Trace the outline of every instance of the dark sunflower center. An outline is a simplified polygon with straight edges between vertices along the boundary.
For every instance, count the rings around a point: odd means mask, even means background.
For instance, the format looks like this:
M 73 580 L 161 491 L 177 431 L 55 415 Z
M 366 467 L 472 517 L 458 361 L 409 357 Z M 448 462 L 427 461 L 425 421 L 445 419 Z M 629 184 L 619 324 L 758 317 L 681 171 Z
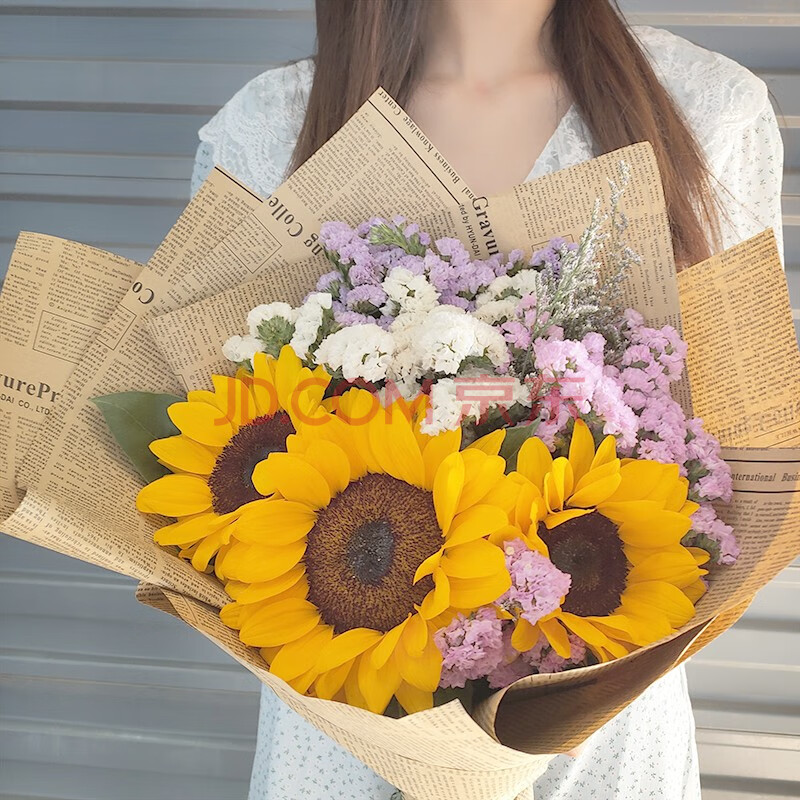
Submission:
M 219 514 L 230 513 L 246 503 L 262 498 L 253 485 L 252 477 L 255 466 L 273 452 L 286 452 L 286 438 L 295 431 L 288 415 L 284 412 L 278 412 L 271 416 L 262 416 L 242 426 L 230 440 L 217 459 L 209 481 L 214 511 Z
M 337 634 L 360 626 L 387 632 L 404 620 L 434 587 L 431 578 L 427 577 L 414 586 L 413 579 L 418 566 L 441 547 L 442 537 L 437 521 L 431 493 L 386 475 L 370 474 L 351 484 L 318 513 L 316 523 L 307 536 L 307 548 L 304 558 L 309 584 L 309 599 L 319 608 L 324 622 L 334 627 Z
M 565 522 L 549 531 L 541 523 L 539 532 L 549 549 L 550 559 L 557 568 L 569 574 L 572 579 L 571 586 L 562 607 L 564 611 L 581 616 L 606 616 L 617 609 L 626 586 L 629 567 L 617 529 L 613 522 L 596 511 Z

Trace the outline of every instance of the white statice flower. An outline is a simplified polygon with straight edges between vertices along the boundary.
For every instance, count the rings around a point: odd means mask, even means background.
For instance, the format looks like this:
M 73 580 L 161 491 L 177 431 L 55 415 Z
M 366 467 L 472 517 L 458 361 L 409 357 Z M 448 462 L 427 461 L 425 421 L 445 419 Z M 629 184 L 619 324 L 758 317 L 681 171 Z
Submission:
M 262 304 L 252 309 L 247 316 L 247 323 L 249 330 L 251 336 L 257 336 L 259 327 L 264 322 L 277 317 L 281 317 L 290 323 L 294 322 L 297 316 L 297 310 L 287 303 L 283 302 L 275 302 L 267 304 Z
M 509 361 L 509 353 L 503 335 L 490 325 L 461 310 L 451 306 L 438 306 L 426 316 L 416 332 L 414 345 L 416 349 L 417 363 L 422 373 L 432 372 L 456 375 L 461 364 L 466 358 L 487 358 L 494 367 L 506 366 Z
M 384 380 L 395 349 L 394 336 L 373 323 L 342 328 L 324 339 L 315 352 L 315 363 L 327 365 L 333 370 L 341 370 L 345 380 L 352 381 L 361 378 L 373 384 Z
M 461 424 L 464 417 L 480 413 L 478 406 L 465 401 L 458 397 L 457 384 L 453 379 L 443 378 L 432 385 L 430 392 L 428 410 L 420 425 L 420 429 L 422 433 L 433 436 L 446 431 L 457 429 Z
M 494 324 L 514 319 L 516 315 L 516 310 L 519 303 L 520 299 L 516 297 L 509 297 L 501 299 L 489 300 L 476 307 L 474 314 L 475 318 L 480 320 L 489 324 Z
M 240 364 L 247 362 L 252 365 L 252 360 L 255 353 L 264 351 L 263 343 L 255 336 L 250 335 L 244 336 L 235 335 L 229 338 L 224 344 L 222 348 L 223 357 L 235 363 Z
M 417 275 L 404 267 L 394 267 L 382 282 L 382 287 L 388 298 L 386 303 L 381 310 L 392 317 L 402 313 L 424 313 L 432 310 L 438 305 L 439 293 L 425 275 Z
M 289 343 L 299 358 L 304 359 L 308 357 L 310 348 L 316 341 L 319 335 L 319 331 L 324 319 L 324 312 L 332 307 L 332 296 L 325 292 L 316 292 L 310 294 L 302 305 L 296 311 L 294 335 Z

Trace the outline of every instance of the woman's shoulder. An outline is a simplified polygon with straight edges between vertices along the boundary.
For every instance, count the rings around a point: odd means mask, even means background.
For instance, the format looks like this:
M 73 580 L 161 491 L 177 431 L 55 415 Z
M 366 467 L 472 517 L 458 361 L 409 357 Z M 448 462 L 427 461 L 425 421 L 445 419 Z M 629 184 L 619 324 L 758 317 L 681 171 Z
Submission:
M 268 70 L 254 77 L 235 94 L 199 132 L 200 141 L 213 152 L 214 161 L 260 192 L 269 193 L 280 183 L 290 160 L 303 119 L 313 76 L 313 60 L 306 59 L 288 65 Z
M 645 26 L 634 26 L 633 31 L 649 58 L 660 80 L 670 92 L 701 143 L 709 143 L 717 136 L 731 129 L 749 126 L 763 113 L 769 101 L 767 87 L 763 80 L 735 61 L 719 53 L 708 50 L 666 30 Z

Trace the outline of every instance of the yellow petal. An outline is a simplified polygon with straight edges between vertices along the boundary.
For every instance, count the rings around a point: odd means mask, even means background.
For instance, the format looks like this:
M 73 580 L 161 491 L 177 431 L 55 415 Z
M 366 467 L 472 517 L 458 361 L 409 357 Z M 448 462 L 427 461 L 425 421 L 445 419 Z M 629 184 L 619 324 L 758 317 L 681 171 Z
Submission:
M 383 635 L 381 632 L 372 629 L 362 628 L 353 628 L 336 636 L 321 649 L 316 667 L 320 673 L 326 672 L 342 665 L 352 660 L 380 641 Z
M 562 510 L 566 499 L 571 495 L 574 484 L 571 464 L 566 458 L 561 457 L 554 459 L 551 471 L 545 477 L 543 495 L 550 513 Z
M 292 404 L 298 384 L 300 383 L 303 370 L 302 362 L 290 345 L 284 345 L 274 366 L 275 381 L 280 407 L 287 411 L 292 411 Z
M 696 604 L 707 591 L 707 587 L 702 579 L 699 579 L 689 586 L 682 589 L 692 603 Z
M 310 631 L 298 639 L 283 646 L 270 665 L 270 672 L 287 681 L 294 679 L 314 670 L 320 648 L 326 645 L 333 638 L 333 629 L 329 626 L 319 624 Z
M 458 579 L 454 578 L 450 580 L 450 606 L 461 609 L 473 609 L 493 602 L 511 587 L 511 580 L 508 572 L 504 570 L 495 574 L 477 579 Z
M 470 444 L 467 449 L 478 449 L 488 455 L 497 456 L 504 441 L 506 433 L 505 429 L 501 428 L 479 438 Z
M 460 514 L 454 519 L 450 531 L 445 538 L 444 545 L 445 550 L 488 536 L 496 531 L 506 527 L 508 520 L 506 514 L 499 508 L 485 504 L 473 506 Z
M 681 550 L 660 553 L 654 553 L 629 570 L 628 583 L 634 583 L 650 581 L 663 581 L 674 585 L 682 589 L 692 585 L 700 576 L 700 571 L 694 557 L 685 547 Z
M 236 512 L 221 516 L 211 512 L 185 518 L 157 530 L 154 535 L 155 542 L 162 546 L 188 546 L 230 524 L 236 517 Z
M 593 507 L 609 499 L 619 486 L 622 480 L 620 474 L 614 474 L 604 478 L 593 482 L 576 492 L 569 498 L 568 505 L 572 507 L 587 508 Z
M 501 457 L 487 455 L 481 451 L 468 449 L 462 452 L 465 468 L 465 477 L 464 484 L 457 508 L 457 513 L 465 510 L 481 501 L 491 489 L 495 485 L 504 477 L 505 462 Z
M 535 436 L 531 436 L 522 445 L 517 456 L 517 471 L 528 479 L 542 492 L 544 484 L 544 476 L 552 470 L 553 459 L 547 447 L 542 440 Z
M 253 358 L 253 375 L 250 387 L 256 406 L 258 416 L 272 417 L 279 409 L 279 403 L 275 381 L 274 368 L 275 360 L 262 352 L 257 352 Z
M 627 649 L 615 642 L 588 620 L 579 616 L 567 613 L 562 613 L 560 619 L 570 630 L 578 636 L 603 660 L 608 660 L 607 652 L 617 657 L 621 657 L 627 654 Z
M 270 581 L 284 574 L 297 565 L 305 552 L 306 544 L 304 539 L 281 547 L 276 547 L 240 542 L 234 542 L 221 561 L 221 566 L 227 578 L 247 583 L 256 583 Z
M 366 702 L 367 708 L 374 713 L 381 714 L 385 710 L 401 681 L 400 673 L 394 658 L 388 659 L 381 668 L 375 668 L 371 657 L 372 653 L 367 652 L 359 659 L 358 668 L 358 681 L 359 689 Z
M 136 507 L 140 512 L 160 514 L 165 516 L 180 517 L 201 513 L 212 507 L 212 496 L 207 483 L 204 479 L 193 475 L 171 474 L 158 479 L 142 488 L 137 496 Z
M 441 529 L 444 533 L 448 533 L 459 502 L 464 483 L 465 473 L 465 468 L 462 454 L 457 452 L 446 457 L 442 462 L 434 479 L 433 490 L 433 498 L 438 522 Z
M 187 437 L 201 444 L 216 447 L 222 447 L 228 443 L 234 432 L 231 421 L 222 413 L 220 409 L 207 403 L 186 401 L 172 404 L 168 409 L 168 416 L 178 429 Z
M 200 572 L 207 572 L 210 560 L 215 556 L 221 546 L 230 540 L 231 532 L 230 528 L 224 528 L 207 536 L 199 542 L 198 546 L 191 558 L 191 562 L 194 569 Z
M 424 488 L 431 490 L 434 484 L 434 479 L 444 459 L 448 456 L 459 451 L 462 433 L 461 428 L 445 432 L 429 438 L 422 453 L 425 470 L 425 479 Z
M 597 450 L 590 466 L 590 469 L 595 469 L 607 463 L 616 459 L 616 439 L 612 434 L 604 438 Z
M 384 472 L 408 484 L 421 487 L 425 484 L 425 468 L 422 455 L 413 432 L 411 424 L 398 403 L 394 403 L 375 416 L 369 425 L 369 445 Z
M 410 655 L 403 646 L 397 648 L 395 652 L 395 660 L 403 680 L 420 690 L 432 692 L 437 689 L 441 676 L 442 656 L 433 639 L 429 640 L 420 654 Z
M 433 574 L 434 570 L 439 566 L 443 553 L 443 549 L 440 549 L 424 560 L 417 569 L 414 576 L 413 583 L 415 584 L 428 575 Z
M 317 515 L 309 506 L 303 503 L 279 499 L 266 499 L 252 502 L 241 507 L 238 521 L 235 527 L 235 538 L 241 542 L 256 543 L 273 546 L 283 546 L 302 539 L 313 527 L 316 521 Z
M 569 460 L 572 467 L 574 480 L 576 485 L 589 470 L 595 454 L 594 440 L 589 428 L 583 420 L 579 419 L 575 421 L 569 448 Z
M 376 645 L 371 654 L 372 665 L 377 669 L 381 668 L 392 655 L 399 642 L 402 635 L 407 625 L 411 615 L 408 618 L 384 634 L 380 642 Z
M 224 404 L 226 415 L 236 429 L 251 421 L 257 416 L 256 405 L 251 393 L 246 383 L 234 377 L 218 375 L 212 375 L 212 381 L 216 394 Z
M 269 581 L 254 583 L 245 583 L 237 584 L 237 588 L 232 592 L 229 584 L 225 589 L 241 605 L 256 603 L 279 595 L 295 586 L 305 576 L 305 568 L 303 564 L 297 564 L 288 571 Z
M 331 494 L 329 484 L 320 472 L 301 456 L 278 452 L 270 454 L 267 459 L 258 463 L 253 471 L 252 480 L 257 491 L 263 495 L 270 495 L 277 492 L 287 500 L 303 503 L 314 509 L 322 508 L 330 502 Z
M 404 710 L 409 714 L 418 713 L 416 712 L 427 710 L 433 707 L 433 696 L 432 692 L 419 689 L 404 681 L 398 688 L 395 693 L 398 701 Z
M 462 545 L 448 548 L 441 562 L 441 567 L 449 577 L 464 578 L 477 578 L 493 574 L 502 571 L 505 565 L 505 558 L 502 550 L 484 539 L 479 539 Z
M 446 610 L 450 604 L 450 582 L 448 576 L 441 567 L 437 567 L 433 572 L 434 589 L 428 593 L 421 603 L 419 610 L 419 615 L 425 619 L 432 619 Z
M 408 654 L 412 656 L 421 655 L 430 638 L 429 633 L 428 625 L 424 619 L 418 615 L 412 615 L 402 634 L 401 639 L 404 648 Z
M 577 509 L 569 509 L 550 514 L 544 519 L 544 523 L 548 530 L 550 530 L 572 519 L 591 513 L 594 509 L 585 509 L 579 508 Z
M 213 471 L 216 459 L 220 452 L 220 448 L 210 448 L 195 441 L 183 435 L 178 435 L 155 440 L 149 445 L 149 449 L 159 460 L 167 465 L 173 470 L 207 476 Z
M 665 614 L 670 623 L 674 628 L 678 628 L 685 624 L 694 616 L 695 610 L 691 601 L 681 590 L 669 583 L 658 581 L 653 581 L 633 584 L 627 587 L 623 595 L 623 607 L 628 607 L 635 613 L 646 615 L 646 611 L 648 607 Z
M 262 607 L 245 621 L 240 631 L 240 638 L 244 644 L 257 647 L 270 647 L 283 645 L 296 640 L 313 629 L 319 623 L 320 615 L 318 609 L 311 603 L 306 600 L 293 598 L 284 600 Z
M 539 620 L 538 626 L 552 648 L 557 654 L 563 658 L 567 659 L 571 657 L 571 646 L 567 632 L 561 623 L 555 618 Z
M 662 510 L 661 506 L 657 501 L 639 500 L 624 502 L 606 502 L 598 506 L 598 510 L 619 527 L 619 534 L 624 543 L 633 547 L 648 548 L 663 547 L 679 543 L 691 526 L 691 519 L 676 512 Z
M 323 699 L 331 699 L 340 691 L 353 667 L 353 661 L 349 660 L 337 667 L 321 673 L 315 681 L 315 692 L 317 696 Z
M 538 628 L 532 625 L 529 621 L 524 618 L 519 618 L 516 623 L 511 639 L 511 644 L 518 652 L 523 653 L 529 651 L 538 641 L 540 634 Z
M 337 445 L 331 442 L 322 440 L 314 440 L 309 443 L 304 455 L 306 460 L 324 477 L 328 484 L 331 496 L 335 496 L 346 488 L 351 479 L 350 462 L 345 452 Z

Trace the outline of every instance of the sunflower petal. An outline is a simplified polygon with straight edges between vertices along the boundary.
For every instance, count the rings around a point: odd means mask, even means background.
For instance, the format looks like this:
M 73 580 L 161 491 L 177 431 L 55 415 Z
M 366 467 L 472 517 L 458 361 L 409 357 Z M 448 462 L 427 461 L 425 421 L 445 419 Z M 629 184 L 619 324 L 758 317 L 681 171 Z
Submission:
M 136 501 L 137 510 L 144 513 L 151 513 L 174 517 L 181 517 L 205 512 L 212 507 L 212 496 L 207 483 L 204 479 L 193 475 L 171 474 L 162 477 L 142 488 L 138 494 Z
M 432 692 L 437 689 L 441 677 L 442 657 L 440 652 L 433 639 L 429 639 L 421 653 L 410 655 L 403 646 L 398 647 L 395 653 L 395 659 L 403 680 L 420 690 Z
M 574 424 L 569 450 L 569 460 L 572 467 L 574 480 L 576 485 L 589 470 L 595 454 L 594 440 L 589 428 L 583 420 L 577 419 Z
M 607 463 L 616 459 L 616 438 L 612 435 L 608 435 L 603 440 L 597 449 L 590 467 L 593 470 Z
M 441 567 L 437 567 L 433 572 L 434 589 L 428 593 L 421 603 L 419 610 L 419 615 L 425 619 L 431 619 L 437 616 L 446 610 L 450 605 L 450 582 L 448 576 Z
M 253 471 L 252 477 L 253 485 L 259 493 L 266 496 L 278 492 L 284 499 L 306 504 L 313 509 L 322 508 L 330 502 L 331 492 L 327 481 L 317 469 L 300 455 L 276 452 L 269 455 L 267 459 L 258 463 Z
M 523 618 L 519 618 L 512 633 L 511 642 L 512 647 L 522 654 L 532 649 L 539 639 L 540 633 L 538 629 L 527 620 Z
M 315 682 L 315 694 L 322 699 L 332 699 L 342 688 L 353 667 L 353 661 L 349 660 L 339 666 L 321 673 L 317 678 Z
M 633 584 L 627 587 L 622 598 L 623 608 L 630 608 L 635 615 L 646 616 L 648 608 L 664 614 L 674 628 L 679 628 L 691 620 L 695 613 L 694 606 L 686 594 L 674 585 L 661 581 L 652 581 Z
M 329 626 L 319 624 L 310 631 L 294 641 L 284 645 L 270 664 L 270 672 L 276 675 L 287 682 L 304 675 L 308 672 L 314 670 L 320 648 L 326 645 L 333 638 L 333 629 Z
M 233 425 L 220 409 L 207 403 L 185 401 L 170 405 L 167 412 L 170 419 L 180 431 L 184 435 L 200 444 L 215 447 L 222 447 L 228 443 L 234 433 Z
M 212 381 L 217 397 L 220 398 L 220 403 L 225 409 L 227 418 L 231 421 L 236 429 L 251 421 L 257 416 L 256 405 L 247 383 L 234 377 L 219 375 L 212 375 Z
M 501 428 L 483 436 L 477 439 L 469 445 L 467 449 L 476 449 L 480 450 L 486 454 L 495 456 L 499 455 L 500 449 L 505 439 L 506 431 Z
M 381 668 L 376 668 L 371 657 L 371 653 L 367 652 L 359 659 L 358 668 L 358 683 L 360 691 L 366 702 L 368 709 L 374 713 L 381 714 L 386 708 L 402 680 L 395 659 L 388 659 Z
M 437 519 L 441 529 L 445 534 L 449 531 L 464 486 L 465 472 L 464 460 L 461 454 L 457 452 L 448 456 L 442 461 L 434 479 L 433 488 L 433 496 Z
M 378 643 L 383 636 L 381 632 L 366 628 L 353 628 L 336 636 L 321 649 L 316 667 L 320 673 L 326 672 L 354 659 L 372 646 Z
M 210 512 L 188 517 L 161 528 L 154 533 L 154 541 L 161 546 L 188 546 L 230 524 L 236 517 L 236 513 L 221 515 Z
M 317 515 L 307 504 L 281 499 L 266 499 L 252 502 L 241 507 L 239 517 L 235 527 L 235 537 L 238 541 L 273 546 L 283 546 L 303 539 L 314 526 Z
M 299 563 L 287 571 L 272 580 L 255 583 L 245 583 L 239 584 L 233 592 L 227 585 L 226 590 L 241 605 L 253 604 L 279 595 L 295 586 L 305 576 L 305 566 Z
M 244 621 L 240 633 L 240 638 L 244 644 L 257 647 L 270 647 L 284 645 L 300 638 L 318 625 L 320 618 L 319 610 L 310 601 L 291 598 L 263 606 Z
M 397 479 L 414 486 L 423 487 L 425 483 L 425 467 L 422 454 L 409 421 L 399 403 L 394 403 L 375 416 L 369 424 L 369 444 L 372 452 L 380 464 L 383 471 Z
M 511 587 L 511 580 L 508 572 L 505 570 L 479 579 L 458 579 L 454 578 L 450 580 L 450 603 L 454 608 L 465 609 L 471 609 L 494 602 Z
M 518 453 L 517 462 L 517 471 L 528 479 L 542 492 L 544 484 L 544 478 L 552 469 L 553 460 L 549 450 L 542 440 L 535 436 L 531 436 L 523 443 Z
M 482 538 L 462 545 L 448 548 L 441 562 L 441 567 L 449 577 L 464 578 L 477 578 L 493 574 L 503 570 L 505 563 L 504 553 L 500 548 Z
M 418 567 L 414 576 L 413 583 L 415 584 L 428 575 L 432 575 L 434 571 L 439 565 L 444 551 L 440 549 L 424 560 Z
M 444 459 L 448 456 L 459 451 L 462 433 L 461 428 L 444 432 L 429 438 L 422 453 L 425 470 L 425 477 L 424 488 L 429 490 L 433 488 L 435 477 Z
M 487 455 L 478 449 L 468 449 L 462 452 L 465 466 L 465 476 L 464 485 L 457 509 L 457 513 L 463 511 L 480 502 L 494 486 L 504 478 L 505 468 L 505 460 L 499 456 Z
M 538 624 L 539 628 L 544 635 L 550 645 L 557 654 L 563 658 L 571 658 L 571 644 L 567 632 L 562 624 L 555 618 L 551 618 L 544 620 L 540 620 Z
M 496 531 L 506 527 L 508 519 L 502 509 L 486 504 L 473 506 L 465 511 L 458 514 L 445 538 L 444 545 L 445 550 L 489 536 Z
M 149 450 L 162 462 L 174 470 L 204 476 L 209 476 L 213 470 L 217 458 L 220 452 L 220 448 L 210 448 L 195 441 L 183 435 L 178 435 L 155 440 L 149 444 Z
M 396 698 L 404 710 L 409 714 L 418 713 L 416 712 L 427 710 L 433 707 L 433 693 L 430 691 L 424 691 L 406 682 L 402 682 L 395 693 Z
M 295 567 L 305 553 L 306 545 L 305 541 L 301 540 L 279 547 L 235 541 L 220 560 L 221 567 L 227 578 L 247 583 L 259 583 L 273 580 Z
M 324 440 L 316 439 L 310 442 L 305 452 L 305 458 L 325 479 L 329 486 L 331 496 L 335 496 L 346 488 L 351 479 L 351 464 L 346 454 L 338 445 Z
M 593 509 L 575 508 L 577 509 L 568 509 L 549 514 L 544 518 L 544 523 L 548 530 L 550 530 L 572 519 L 591 513 Z
M 408 618 L 384 634 L 381 640 L 375 647 L 371 655 L 372 664 L 376 669 L 380 669 L 391 656 L 396 648 L 409 621 L 410 614 Z
M 680 550 L 665 552 L 657 552 L 647 557 L 637 565 L 631 568 L 628 575 L 628 583 L 634 583 L 653 581 L 663 581 L 674 585 L 682 589 L 688 587 L 700 577 L 701 573 L 693 555 L 685 547 Z
M 593 482 L 581 489 L 573 493 L 568 502 L 569 507 L 591 508 L 609 499 L 619 486 L 622 480 L 620 474 L 613 474 L 609 476 Z

